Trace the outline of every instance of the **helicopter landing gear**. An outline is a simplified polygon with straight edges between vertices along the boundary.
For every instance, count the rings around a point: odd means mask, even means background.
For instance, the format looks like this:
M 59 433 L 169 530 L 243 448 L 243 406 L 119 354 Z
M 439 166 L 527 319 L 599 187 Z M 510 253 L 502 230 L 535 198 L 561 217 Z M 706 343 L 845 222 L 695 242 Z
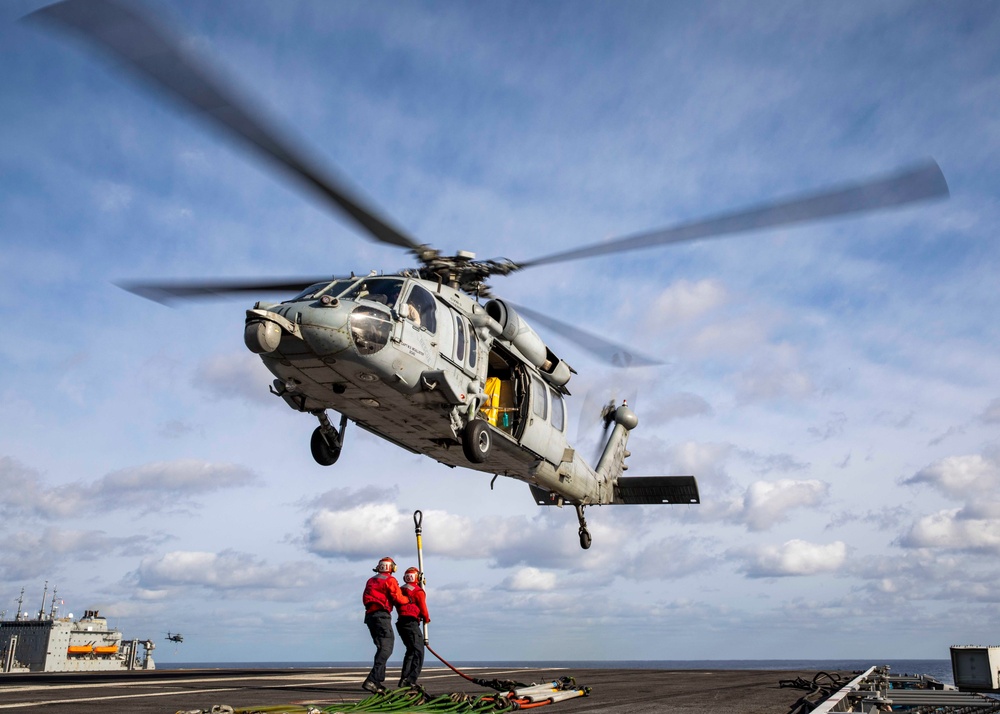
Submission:
M 579 530 L 580 544 L 582 549 L 589 549 L 592 542 L 592 538 L 587 527 L 584 515 L 584 505 L 575 505 L 576 511 L 579 521 L 580 526 Z
M 347 422 L 347 415 L 341 415 L 340 426 L 339 430 L 332 425 L 326 415 L 325 411 L 313 412 L 320 422 L 320 426 L 315 429 L 312 435 L 310 443 L 311 452 L 314 459 L 319 465 L 326 466 L 332 465 L 338 460 L 343 446 L 343 438 Z
M 492 446 L 492 435 L 485 420 L 476 418 L 469 421 L 463 431 L 463 449 L 468 461 L 475 463 L 485 463 L 489 457 Z

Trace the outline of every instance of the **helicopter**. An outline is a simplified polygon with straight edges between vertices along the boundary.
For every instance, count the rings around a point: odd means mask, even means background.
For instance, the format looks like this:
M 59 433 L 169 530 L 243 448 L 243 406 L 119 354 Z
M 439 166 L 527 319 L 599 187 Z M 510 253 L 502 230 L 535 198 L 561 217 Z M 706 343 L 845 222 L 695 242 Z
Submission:
M 183 643 L 184 639 L 182 634 L 178 633 L 172 633 L 168 631 L 167 636 L 166 634 L 166 639 L 175 643 Z
M 415 265 L 396 272 L 279 279 L 120 283 L 121 288 L 162 303 L 224 295 L 282 292 L 293 295 L 277 302 L 258 301 L 244 315 L 244 342 L 274 376 L 269 390 L 290 408 L 319 421 L 310 438 L 310 451 L 318 465 L 333 466 L 341 455 L 349 422 L 411 453 L 423 455 L 451 467 L 461 467 L 527 482 L 536 505 L 575 507 L 581 548 L 592 546 L 583 509 L 595 505 L 700 503 L 695 476 L 625 476 L 628 438 L 639 419 L 626 402 L 606 406 L 600 413 L 608 433 L 596 465 L 589 464 L 567 438 L 567 386 L 576 371 L 550 348 L 530 323 L 558 333 L 610 364 L 621 367 L 657 364 L 657 360 L 493 294 L 489 278 L 575 260 L 891 208 L 949 195 L 945 177 L 933 160 L 885 175 L 711 217 L 526 260 L 479 259 L 469 250 L 447 255 L 415 239 L 294 144 L 259 111 L 250 109 L 210 65 L 181 47 L 183 43 L 143 9 L 109 0 L 66 0 L 32 12 L 27 18 L 77 35 L 110 55 L 145 84 L 198 116 L 293 181 L 376 242 L 408 251 Z

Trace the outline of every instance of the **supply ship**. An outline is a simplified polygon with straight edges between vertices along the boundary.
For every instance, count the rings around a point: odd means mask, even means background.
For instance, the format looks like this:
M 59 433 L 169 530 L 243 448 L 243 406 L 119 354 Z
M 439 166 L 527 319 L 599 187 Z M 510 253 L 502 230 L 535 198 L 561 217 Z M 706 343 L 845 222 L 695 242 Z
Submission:
M 52 672 L 99 672 L 139 670 L 153 670 L 155 666 L 151 653 L 155 646 L 150 639 L 125 640 L 120 630 L 108 627 L 107 619 L 99 615 L 99 610 L 86 610 L 82 618 L 74 621 L 72 613 L 66 617 L 59 617 L 55 589 L 53 593 L 50 610 L 46 613 L 47 582 L 41 606 L 36 616 L 22 610 L 24 588 L 18 602 L 18 611 L 13 619 L 0 618 L 0 677 L 9 673 Z

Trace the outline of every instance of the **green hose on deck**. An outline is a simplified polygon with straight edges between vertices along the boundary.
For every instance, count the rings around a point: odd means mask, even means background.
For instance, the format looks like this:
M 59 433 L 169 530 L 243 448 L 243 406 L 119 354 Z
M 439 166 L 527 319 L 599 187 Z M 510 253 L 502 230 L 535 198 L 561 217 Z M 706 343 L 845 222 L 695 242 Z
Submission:
M 430 698 L 420 689 L 396 690 L 371 696 L 351 705 L 334 705 L 321 710 L 330 714 L 376 714 L 396 712 L 400 714 L 497 714 L 514 710 L 515 706 L 504 698 L 496 695 L 486 695 L 474 698 L 469 698 L 458 695 L 442 695 Z

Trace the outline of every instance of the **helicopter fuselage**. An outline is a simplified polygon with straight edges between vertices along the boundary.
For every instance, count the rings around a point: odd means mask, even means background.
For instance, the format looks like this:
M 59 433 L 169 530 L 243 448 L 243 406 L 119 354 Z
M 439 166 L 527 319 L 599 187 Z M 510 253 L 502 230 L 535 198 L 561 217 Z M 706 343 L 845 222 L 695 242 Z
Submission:
M 526 323 L 501 301 L 492 301 L 485 307 L 471 297 L 447 285 L 404 275 L 389 275 L 336 280 L 311 286 L 293 299 L 277 304 L 259 303 L 246 314 L 245 341 L 276 377 L 271 389 L 293 409 L 318 415 L 329 408 L 363 428 L 411 452 L 425 455 L 451 467 L 461 466 L 526 481 L 572 504 L 611 503 L 613 480 L 601 477 L 567 443 L 566 385 L 571 368 L 553 355 Z M 466 426 L 477 418 L 487 423 L 491 444 L 488 458 L 482 463 L 471 462 L 463 449 Z

